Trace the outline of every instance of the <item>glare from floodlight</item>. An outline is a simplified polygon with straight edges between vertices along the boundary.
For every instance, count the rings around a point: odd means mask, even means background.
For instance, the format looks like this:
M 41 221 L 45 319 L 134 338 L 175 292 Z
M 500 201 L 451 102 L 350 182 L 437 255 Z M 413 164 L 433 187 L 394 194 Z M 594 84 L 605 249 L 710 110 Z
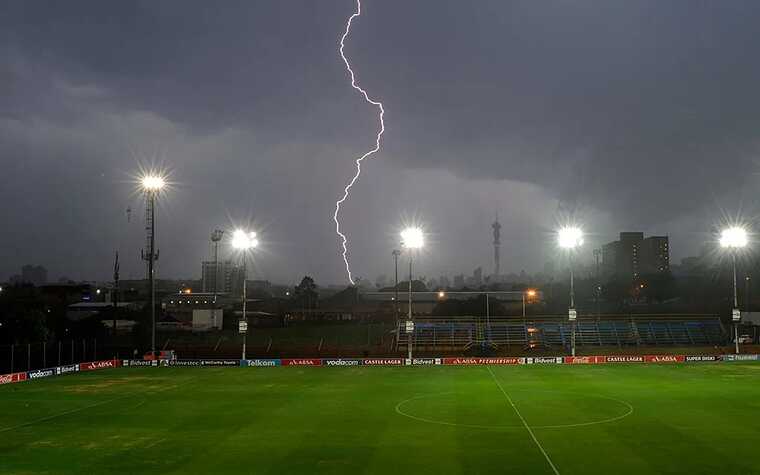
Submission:
M 558 232 L 558 243 L 561 248 L 568 249 L 573 249 L 582 245 L 584 241 L 583 240 L 583 233 L 581 229 L 577 227 L 563 227 Z
M 526 291 L 527 296 L 530 297 L 535 297 L 536 295 L 536 290 L 532 289 L 530 289 Z
M 439 291 L 438 293 L 438 297 L 440 298 L 444 298 L 445 296 L 445 292 L 443 291 Z
M 158 175 L 146 175 L 141 181 L 143 188 L 147 191 L 158 191 L 162 189 L 166 184 L 164 178 Z
M 255 248 L 258 246 L 257 236 L 255 232 L 248 232 L 239 229 L 234 231 L 232 239 L 232 244 L 233 248 L 244 251 Z
M 421 229 L 416 227 L 410 227 L 405 229 L 401 232 L 402 244 L 404 248 L 411 249 L 419 249 L 423 247 L 424 243 L 424 238 L 423 233 Z
M 745 229 L 741 227 L 736 226 L 722 230 L 720 238 L 720 243 L 721 247 L 726 248 L 736 249 L 745 247 L 747 245 L 748 241 L 747 233 Z

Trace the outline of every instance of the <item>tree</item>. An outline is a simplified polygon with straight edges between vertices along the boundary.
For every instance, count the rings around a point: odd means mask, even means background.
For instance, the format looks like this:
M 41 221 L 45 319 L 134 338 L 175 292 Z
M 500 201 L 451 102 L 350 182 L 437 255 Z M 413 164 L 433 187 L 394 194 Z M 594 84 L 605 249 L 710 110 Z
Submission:
M 309 276 L 304 276 L 300 283 L 294 289 L 294 304 L 304 309 L 310 309 L 316 307 L 318 301 L 317 286 L 313 278 Z

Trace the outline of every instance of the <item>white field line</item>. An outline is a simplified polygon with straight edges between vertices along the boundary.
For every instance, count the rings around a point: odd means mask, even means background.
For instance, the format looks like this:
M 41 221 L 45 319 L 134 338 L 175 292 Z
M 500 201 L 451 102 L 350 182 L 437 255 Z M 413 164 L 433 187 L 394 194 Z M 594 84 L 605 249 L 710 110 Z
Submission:
M 406 412 L 402 408 L 409 402 L 421 399 L 444 395 L 455 394 L 454 392 L 445 392 L 441 393 L 417 395 L 401 401 L 395 407 L 395 412 L 398 414 L 420 422 L 456 427 L 490 430 L 503 430 L 522 429 L 524 425 L 512 425 L 508 426 L 468 424 L 458 423 L 420 417 Z M 623 414 L 605 419 L 594 421 L 575 423 L 552 425 L 534 425 L 531 429 L 562 429 L 583 427 L 610 423 L 618 421 L 633 414 L 634 410 L 633 406 L 628 402 L 618 399 L 606 396 L 597 395 L 596 398 L 613 401 L 625 406 L 628 410 Z M 583 396 L 588 396 L 582 393 L 575 393 L 567 392 L 566 394 L 577 394 Z
M 493 379 L 496 384 L 510 404 L 533 440 L 541 452 L 552 469 L 555 475 L 560 475 L 560 473 L 543 447 L 538 440 L 533 431 L 519 411 L 511 398 L 502 386 L 489 366 L 487 368 Z

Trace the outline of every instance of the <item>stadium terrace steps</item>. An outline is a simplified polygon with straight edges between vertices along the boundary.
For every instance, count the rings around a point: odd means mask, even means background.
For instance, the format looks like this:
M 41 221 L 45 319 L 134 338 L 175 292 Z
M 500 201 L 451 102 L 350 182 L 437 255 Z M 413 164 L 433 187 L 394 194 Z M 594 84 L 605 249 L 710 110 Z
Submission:
M 490 344 L 500 347 L 528 347 L 562 348 L 570 345 L 571 324 L 562 317 L 532 317 L 528 318 L 463 316 L 459 317 L 421 317 L 415 319 L 415 329 L 412 335 L 416 347 L 421 350 L 440 349 L 449 351 L 464 350 L 477 345 Z M 729 338 L 717 316 L 709 315 L 633 315 L 615 316 L 580 317 L 576 324 L 576 345 L 606 347 L 720 345 L 725 343 Z M 409 336 L 403 329 L 404 321 L 399 321 L 397 349 L 401 350 L 406 348 Z

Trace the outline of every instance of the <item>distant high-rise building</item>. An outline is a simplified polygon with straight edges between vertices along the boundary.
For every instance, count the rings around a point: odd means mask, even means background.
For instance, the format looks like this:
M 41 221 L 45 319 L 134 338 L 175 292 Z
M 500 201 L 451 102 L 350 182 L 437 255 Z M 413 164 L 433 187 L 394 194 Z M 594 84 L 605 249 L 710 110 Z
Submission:
M 202 261 L 202 291 L 207 292 L 230 293 L 242 288 L 242 270 L 230 260 L 217 262 L 216 266 L 214 261 Z
M 493 275 L 498 277 L 500 274 L 500 232 L 501 226 L 498 220 L 498 213 L 495 220 L 491 226 L 493 230 L 494 262 L 494 270 Z
M 643 275 L 648 275 L 669 271 L 669 244 L 667 236 L 653 236 L 645 239 L 642 232 L 621 232 L 619 240 L 607 244 L 602 247 L 602 270 L 605 278 L 625 278 L 636 279 Z
M 35 286 L 39 286 L 43 285 L 47 283 L 48 275 L 46 268 L 40 265 L 35 266 L 33 265 L 24 265 L 22 268 L 22 272 L 20 277 L 21 283 L 29 283 Z
M 463 274 L 458 274 L 460 275 L 455 275 L 454 278 L 453 285 L 455 289 L 461 289 L 465 287 L 465 278 Z
M 641 255 L 640 270 L 643 275 L 653 274 L 669 271 L 669 240 L 668 236 L 651 236 L 643 240 L 640 251 Z

